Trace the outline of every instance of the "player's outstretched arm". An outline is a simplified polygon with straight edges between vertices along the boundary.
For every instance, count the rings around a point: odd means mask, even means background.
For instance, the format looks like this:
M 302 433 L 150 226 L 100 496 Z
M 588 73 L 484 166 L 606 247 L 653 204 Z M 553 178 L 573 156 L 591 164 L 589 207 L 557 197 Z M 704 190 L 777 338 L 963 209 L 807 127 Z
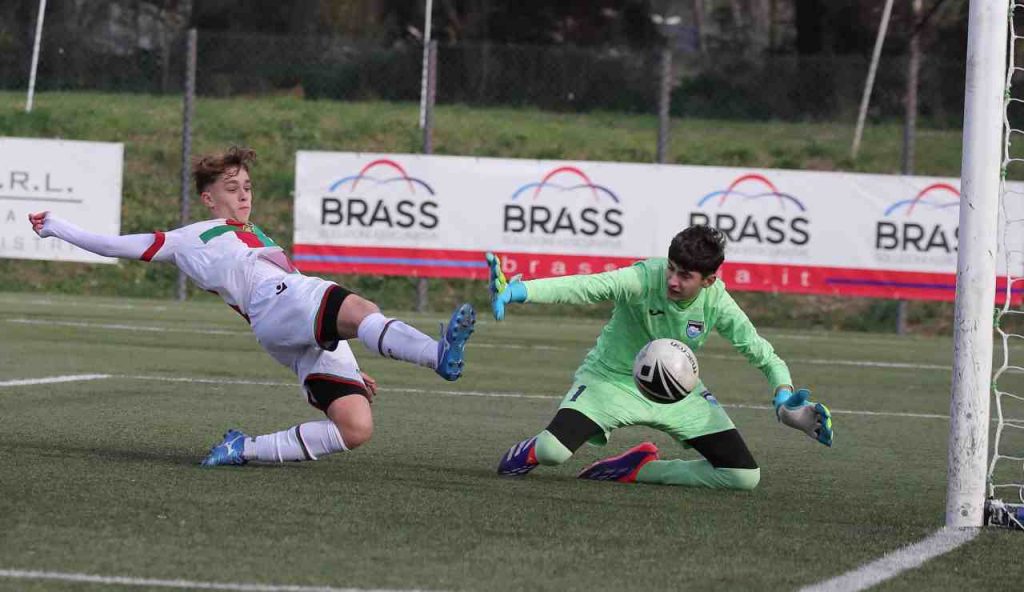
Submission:
M 803 432 L 813 439 L 827 446 L 832 447 L 834 437 L 831 413 L 824 404 L 810 401 L 810 390 L 805 388 L 797 390 L 795 394 L 790 386 L 784 385 L 777 389 L 773 402 L 777 418 L 780 422 Z
M 500 321 L 504 319 L 506 305 L 510 303 L 519 303 L 526 302 L 528 294 L 525 285 L 519 280 L 519 276 L 513 277 L 511 281 L 506 279 L 505 275 L 501 268 L 500 260 L 497 255 L 487 252 L 486 259 L 489 270 L 489 280 L 488 287 L 491 299 L 492 312 L 496 320 Z
M 29 214 L 28 218 L 35 233 L 42 238 L 55 237 L 66 241 L 85 250 L 101 256 L 131 259 L 141 259 L 154 246 L 156 235 L 152 234 L 143 234 L 112 236 L 106 236 L 93 233 L 80 228 L 68 222 L 51 215 L 48 211 Z
M 496 319 L 501 320 L 504 316 L 505 305 L 514 302 L 532 302 L 554 304 L 589 304 L 611 300 L 627 300 L 638 296 L 644 292 L 644 282 L 641 271 L 634 266 L 593 274 L 582 274 L 535 279 L 519 282 L 518 276 L 506 281 L 498 256 L 488 252 L 487 259 L 489 270 L 489 289 L 491 294 L 492 308 Z

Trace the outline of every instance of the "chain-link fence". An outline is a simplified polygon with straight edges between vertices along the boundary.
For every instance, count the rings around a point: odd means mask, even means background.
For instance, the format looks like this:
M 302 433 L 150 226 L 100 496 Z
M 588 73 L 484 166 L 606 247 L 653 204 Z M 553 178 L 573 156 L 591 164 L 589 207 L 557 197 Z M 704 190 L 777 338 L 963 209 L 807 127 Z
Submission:
M 521 107 L 580 112 L 595 110 L 654 113 L 660 84 L 660 50 L 644 51 L 617 49 L 465 43 L 439 46 L 437 103 Z M 262 35 L 205 35 L 200 33 L 198 94 L 221 96 L 299 89 L 308 99 L 419 101 L 422 47 L 410 44 L 388 46 L 357 40 L 324 37 L 302 38 Z M 829 56 L 694 54 L 677 53 L 673 56 L 671 116 L 752 120 L 854 120 L 869 63 L 863 56 Z M 924 57 L 920 81 L 920 116 L 927 125 L 958 126 L 962 118 L 964 62 L 931 61 Z M 870 113 L 876 119 L 902 119 L 907 70 L 905 57 L 886 57 L 880 62 Z
M 140 4 L 138 11 L 128 12 L 113 7 L 105 20 L 81 21 L 68 18 L 49 18 L 71 10 L 73 2 L 52 2 L 43 30 L 36 84 L 38 91 L 71 90 L 85 90 L 150 93 L 181 93 L 185 52 L 185 33 L 182 25 L 148 4 Z M 10 29 L 0 23 L 0 88 L 15 90 L 27 88 L 35 30 Z
M 522 107 L 575 112 L 602 110 L 655 114 L 660 80 L 660 50 L 464 43 L 438 46 L 437 104 Z M 292 91 L 309 99 L 416 101 L 420 100 L 422 46 L 412 43 L 386 44 L 374 41 L 326 36 L 296 36 L 199 32 L 197 94 L 220 97 Z M 866 56 L 717 54 L 679 53 L 673 54 L 671 116 L 676 117 L 750 120 L 781 120 L 854 121 L 869 64 Z M 184 34 L 125 35 L 100 38 L 66 35 L 57 24 L 44 32 L 37 84 L 38 90 L 89 90 L 180 94 L 186 41 Z M 919 90 L 919 117 L 926 126 L 959 126 L 962 119 L 964 62 L 923 56 Z M 869 114 L 875 119 L 902 119 L 907 67 L 904 56 L 888 56 L 880 62 Z M 31 46 L 7 40 L 5 51 L 0 52 L 0 84 L 10 89 L 26 88 Z
M 834 122 L 853 126 L 869 65 L 867 56 L 810 56 L 717 52 L 676 51 L 666 71 L 661 49 L 510 45 L 489 43 L 441 44 L 437 52 L 436 103 L 442 105 L 496 106 L 577 113 L 593 111 L 658 114 L 660 89 L 667 84 L 670 91 L 666 112 L 674 118 L 695 119 L 808 121 Z M 205 98 L 287 94 L 311 101 L 398 101 L 418 104 L 422 87 L 423 46 L 415 43 L 310 35 L 298 36 L 198 31 L 196 92 L 200 105 Z M 74 90 L 181 95 L 185 86 L 186 34 L 150 19 L 145 26 L 83 26 L 73 31 L 56 19 L 44 29 L 36 90 Z M 964 62 L 926 56 L 922 58 L 919 89 L 919 120 L 922 125 L 958 127 L 962 119 Z M 904 56 L 884 56 L 879 66 L 869 115 L 872 121 L 902 121 L 908 62 Z M 33 36 L 6 36 L 0 27 L 0 88 L 23 91 L 28 85 Z M 658 141 L 651 135 L 651 155 Z

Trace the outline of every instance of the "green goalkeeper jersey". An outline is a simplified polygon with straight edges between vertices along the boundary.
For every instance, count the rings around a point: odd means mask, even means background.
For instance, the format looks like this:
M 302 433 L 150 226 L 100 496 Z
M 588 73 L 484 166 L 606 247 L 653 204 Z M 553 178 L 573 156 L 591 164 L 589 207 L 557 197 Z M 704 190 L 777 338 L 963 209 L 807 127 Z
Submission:
M 580 304 L 614 300 L 614 309 L 611 318 L 602 331 L 596 344 L 587 355 L 580 369 L 616 380 L 632 380 L 632 368 L 635 355 L 649 341 L 660 338 L 672 338 L 685 343 L 697 352 L 713 329 L 728 340 L 754 366 L 760 369 L 773 388 L 792 383 L 788 368 L 769 342 L 760 336 L 749 319 L 729 294 L 721 280 L 702 290 L 696 298 L 688 302 L 677 302 L 668 299 L 666 285 L 667 258 L 655 258 L 637 262 L 629 267 L 603 273 L 525 281 L 528 302 Z

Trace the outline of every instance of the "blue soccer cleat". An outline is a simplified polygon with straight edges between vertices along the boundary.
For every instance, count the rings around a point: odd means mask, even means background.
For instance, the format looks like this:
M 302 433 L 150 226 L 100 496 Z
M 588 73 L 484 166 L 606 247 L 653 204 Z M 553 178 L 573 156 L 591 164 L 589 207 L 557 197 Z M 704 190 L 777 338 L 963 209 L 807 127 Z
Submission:
M 438 342 L 436 373 L 446 380 L 454 381 L 460 378 L 464 364 L 464 351 L 465 345 L 474 330 L 476 319 L 475 309 L 468 302 L 458 307 L 453 313 L 447 327 L 442 324 L 442 333 L 441 338 Z
M 628 450 L 623 454 L 595 462 L 578 474 L 578 478 L 602 481 L 615 481 L 627 483 L 634 483 L 640 469 L 647 463 L 658 459 L 658 450 L 655 444 L 651 442 L 645 442 Z
M 499 475 L 512 476 L 521 476 L 526 474 L 538 465 L 535 452 L 536 435 L 517 444 L 510 448 L 500 461 L 497 471 Z
M 225 433 L 222 441 L 210 449 L 210 454 L 200 463 L 204 466 L 235 465 L 243 465 L 248 462 L 243 456 L 244 441 L 248 436 L 244 433 L 237 430 L 231 429 Z

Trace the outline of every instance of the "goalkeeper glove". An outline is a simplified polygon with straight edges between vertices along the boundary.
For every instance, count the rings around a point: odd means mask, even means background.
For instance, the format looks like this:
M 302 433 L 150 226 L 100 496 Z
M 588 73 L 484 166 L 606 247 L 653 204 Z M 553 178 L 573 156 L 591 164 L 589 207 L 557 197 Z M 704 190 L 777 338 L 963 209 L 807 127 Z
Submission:
M 823 404 L 809 401 L 810 393 L 809 389 L 798 389 L 795 394 L 789 387 L 780 387 L 776 393 L 773 402 L 777 418 L 780 422 L 803 432 L 813 439 L 827 446 L 832 447 L 834 437 L 830 410 Z
M 514 276 L 511 280 L 507 280 L 501 268 L 500 260 L 495 254 L 488 252 L 486 258 L 489 269 L 489 282 L 488 286 L 491 297 L 492 312 L 496 320 L 501 321 L 504 317 L 505 305 L 509 303 L 521 303 L 527 301 L 527 291 L 525 285 L 518 279 L 522 276 Z

